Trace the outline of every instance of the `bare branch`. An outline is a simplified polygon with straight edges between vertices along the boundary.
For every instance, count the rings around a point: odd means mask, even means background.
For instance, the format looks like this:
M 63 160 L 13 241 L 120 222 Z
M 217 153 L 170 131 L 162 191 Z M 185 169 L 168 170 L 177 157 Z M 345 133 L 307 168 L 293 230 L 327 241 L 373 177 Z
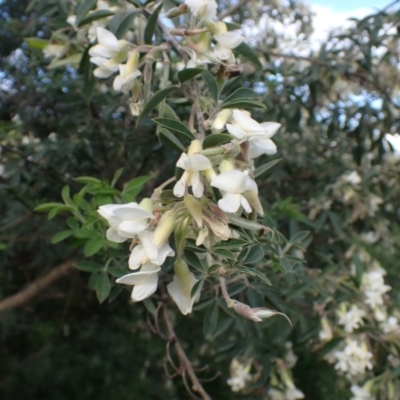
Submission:
M 192 383 L 191 389 L 194 392 L 199 394 L 203 400 L 211 400 L 210 396 L 206 392 L 199 381 L 195 373 L 191 363 L 183 349 L 175 333 L 167 308 L 164 303 L 163 310 L 163 317 L 168 333 L 169 341 L 173 343 L 182 370 L 181 375 L 184 378 L 185 387 L 187 383 L 186 380 L 186 374 L 189 376 Z M 190 392 L 187 384 L 187 388 L 190 394 L 192 395 L 191 391 Z
M 27 286 L 19 292 L 13 295 L 8 297 L 0 302 L 0 313 L 7 311 L 13 308 L 20 307 L 24 305 L 34 298 L 38 296 L 50 286 L 55 282 L 72 272 L 73 266 L 74 261 L 68 261 L 61 264 L 52 269 L 50 272 L 45 275 L 38 278 Z

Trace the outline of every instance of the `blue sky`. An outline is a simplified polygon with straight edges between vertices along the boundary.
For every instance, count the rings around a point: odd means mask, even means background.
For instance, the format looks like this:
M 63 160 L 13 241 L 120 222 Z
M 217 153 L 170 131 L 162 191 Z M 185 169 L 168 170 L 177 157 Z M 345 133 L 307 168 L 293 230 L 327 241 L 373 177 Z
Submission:
M 331 8 L 335 11 L 342 12 L 350 12 L 355 9 L 361 8 L 382 9 L 393 1 L 387 0 L 308 0 L 310 4 L 322 6 Z

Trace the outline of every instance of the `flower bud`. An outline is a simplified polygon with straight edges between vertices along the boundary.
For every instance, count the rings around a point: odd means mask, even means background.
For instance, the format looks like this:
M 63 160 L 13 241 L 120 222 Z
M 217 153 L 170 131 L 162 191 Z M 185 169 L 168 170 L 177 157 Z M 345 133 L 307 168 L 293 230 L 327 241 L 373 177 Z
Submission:
M 233 159 L 229 158 L 227 158 L 223 160 L 220 165 L 220 173 L 228 172 L 229 171 L 234 170 L 234 164 Z
M 219 20 L 216 24 L 216 27 L 215 34 L 223 34 L 228 32 L 228 30 L 227 26 L 224 22 L 220 21 Z
M 202 145 L 200 141 L 198 140 L 193 140 L 190 145 L 187 153 L 189 157 L 195 154 L 196 154 L 200 153 L 202 149 Z
M 171 19 L 187 13 L 189 12 L 189 9 L 187 5 L 183 3 L 178 7 L 174 7 L 169 10 L 164 16 Z
M 158 248 L 162 246 L 168 239 L 174 228 L 175 224 L 175 219 L 171 210 L 164 213 L 161 218 L 154 233 L 153 241 Z
M 209 19 L 204 19 L 202 22 L 203 26 L 210 30 L 210 32 L 214 33 L 215 32 L 217 28 L 217 24 L 213 21 Z
M 139 60 L 139 52 L 135 51 L 131 52 L 127 61 L 127 69 L 126 74 L 128 75 L 134 72 L 137 68 Z
M 196 44 L 202 52 L 203 51 L 207 51 L 210 47 L 211 40 L 211 36 L 210 33 L 206 32 L 204 32 L 198 36 L 198 40 L 196 43 Z
M 153 204 L 151 199 L 149 198 L 144 198 L 139 204 L 141 208 L 142 208 L 150 212 L 154 211 L 153 210 Z
M 223 109 L 225 110 L 220 111 L 217 115 L 213 122 L 212 127 L 213 131 L 217 132 L 221 132 L 224 128 L 229 119 L 231 118 L 232 114 L 232 110 L 228 109 Z
M 245 192 L 245 196 L 249 203 L 252 209 L 256 211 L 259 215 L 263 216 L 264 214 L 264 212 L 260 201 L 258 195 L 256 191 L 252 190 Z
M 202 207 L 203 209 L 201 202 L 197 200 L 191 195 L 186 195 L 184 198 L 184 203 L 186 206 L 191 215 L 200 229 L 201 228 L 203 227 L 203 222 Z

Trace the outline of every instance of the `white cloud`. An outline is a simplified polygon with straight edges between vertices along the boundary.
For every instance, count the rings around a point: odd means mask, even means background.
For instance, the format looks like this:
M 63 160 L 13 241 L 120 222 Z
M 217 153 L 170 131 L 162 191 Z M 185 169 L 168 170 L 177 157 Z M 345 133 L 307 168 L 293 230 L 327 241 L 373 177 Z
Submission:
M 350 27 L 355 22 L 348 20 L 349 18 L 354 17 L 359 19 L 364 17 L 373 12 L 373 9 L 364 7 L 355 9 L 351 11 L 343 12 L 334 11 L 332 8 L 319 5 L 312 5 L 311 8 L 315 15 L 313 19 L 314 32 L 310 40 L 319 42 L 322 41 L 328 37 L 330 31 L 336 28 Z

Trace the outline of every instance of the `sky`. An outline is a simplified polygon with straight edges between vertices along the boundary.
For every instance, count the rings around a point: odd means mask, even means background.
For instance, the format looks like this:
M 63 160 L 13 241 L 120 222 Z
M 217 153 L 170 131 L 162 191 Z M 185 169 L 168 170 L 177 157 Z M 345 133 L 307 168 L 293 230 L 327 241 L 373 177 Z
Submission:
M 381 9 L 389 4 L 390 0 L 308 0 L 310 4 L 315 5 L 322 6 L 333 9 L 335 11 L 344 13 L 346 12 L 350 12 L 357 9 L 365 8 L 372 9 L 376 8 Z

